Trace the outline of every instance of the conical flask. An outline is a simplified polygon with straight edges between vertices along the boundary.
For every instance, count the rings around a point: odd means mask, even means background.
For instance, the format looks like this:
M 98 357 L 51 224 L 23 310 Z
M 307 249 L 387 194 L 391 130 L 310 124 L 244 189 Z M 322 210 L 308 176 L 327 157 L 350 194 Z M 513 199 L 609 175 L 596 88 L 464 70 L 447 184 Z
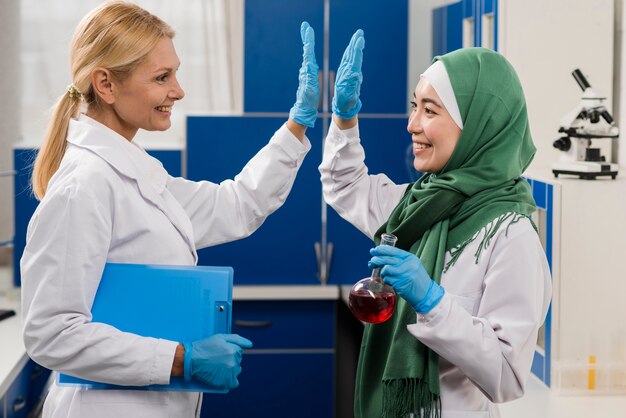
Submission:
M 356 318 L 364 322 L 375 324 L 381 323 L 390 318 L 395 309 L 397 296 L 395 290 L 389 285 L 384 283 L 380 275 L 380 268 L 374 268 L 370 277 L 365 278 L 357 282 L 352 288 L 349 297 L 349 306 L 352 313 Z M 380 244 L 385 245 L 395 246 L 398 238 L 392 234 L 382 233 Z

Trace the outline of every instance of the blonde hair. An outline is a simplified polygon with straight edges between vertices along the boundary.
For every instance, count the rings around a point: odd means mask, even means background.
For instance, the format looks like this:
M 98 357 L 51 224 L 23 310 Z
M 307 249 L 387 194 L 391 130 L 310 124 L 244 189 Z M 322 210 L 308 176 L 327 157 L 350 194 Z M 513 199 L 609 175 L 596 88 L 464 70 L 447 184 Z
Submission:
M 72 83 L 64 95 L 60 97 L 53 109 L 52 116 L 47 129 L 44 140 L 35 160 L 32 178 L 32 186 L 35 196 L 40 200 L 44 197 L 50 180 L 59 167 L 67 146 L 66 138 L 70 119 L 76 117 L 81 109 L 83 102 L 89 107 L 98 107 L 100 103 L 91 83 L 91 73 L 95 68 L 100 67 L 108 69 L 116 79 L 125 80 L 163 37 L 174 38 L 174 31 L 168 24 L 135 4 L 121 1 L 106 2 L 92 11 L 82 19 L 75 31 L 71 45 L 70 58 Z

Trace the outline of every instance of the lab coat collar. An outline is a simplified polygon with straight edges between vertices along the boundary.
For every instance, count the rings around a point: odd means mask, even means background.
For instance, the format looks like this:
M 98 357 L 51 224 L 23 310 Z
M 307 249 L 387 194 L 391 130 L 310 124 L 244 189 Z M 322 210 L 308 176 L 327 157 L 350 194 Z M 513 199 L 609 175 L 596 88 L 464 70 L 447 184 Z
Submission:
M 67 137 L 68 142 L 82 148 L 87 149 L 99 156 L 124 176 L 135 180 L 142 196 L 155 205 L 166 215 L 188 244 L 196 262 L 197 262 L 197 254 L 193 237 L 193 229 L 189 218 L 181 206 L 166 203 L 166 199 L 163 195 L 169 175 L 159 161 L 149 156 L 144 149 L 128 140 L 111 129 L 84 114 L 80 114 L 78 119 L 70 119 Z
M 136 180 L 142 187 L 147 180 L 157 193 L 162 193 L 167 181 L 168 174 L 159 161 L 148 156 L 145 150 L 138 145 L 130 141 L 111 129 L 84 114 L 80 114 L 78 119 L 70 119 L 67 141 L 77 146 L 91 150 L 124 175 Z M 93 135 L 95 130 L 97 134 Z

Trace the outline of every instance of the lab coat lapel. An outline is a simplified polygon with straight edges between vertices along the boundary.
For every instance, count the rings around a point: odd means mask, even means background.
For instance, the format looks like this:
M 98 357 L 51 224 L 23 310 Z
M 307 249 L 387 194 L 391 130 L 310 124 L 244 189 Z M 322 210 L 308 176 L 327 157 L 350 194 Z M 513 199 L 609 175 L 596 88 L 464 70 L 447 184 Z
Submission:
M 161 166 L 161 173 L 151 173 L 150 176 L 143 176 L 136 179 L 140 192 L 144 198 L 158 207 L 169 219 L 186 241 L 194 257 L 194 260 L 197 264 L 197 254 L 194 243 L 192 226 L 189 218 L 184 210 L 176 200 L 171 196 L 166 196 L 168 192 L 165 187 L 167 179 L 167 174 L 164 168 Z
M 160 163 L 146 154 L 145 150 L 138 146 L 129 142 L 124 138 L 107 127 L 88 117 L 81 114 L 78 120 L 71 120 L 68 135 L 68 142 L 94 152 L 123 175 L 136 181 L 142 197 L 153 204 L 165 214 L 184 239 L 197 262 L 197 253 L 195 247 L 191 221 L 182 207 L 169 193 L 166 188 L 168 174 Z

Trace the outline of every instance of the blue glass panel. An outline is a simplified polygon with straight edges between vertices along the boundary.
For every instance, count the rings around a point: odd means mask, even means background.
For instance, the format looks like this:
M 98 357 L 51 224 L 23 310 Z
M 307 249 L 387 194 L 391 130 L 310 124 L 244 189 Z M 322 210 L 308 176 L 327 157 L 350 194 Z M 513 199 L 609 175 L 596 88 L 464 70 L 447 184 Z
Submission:
M 533 198 L 535 199 L 536 205 L 540 208 L 545 209 L 547 208 L 546 203 L 546 184 L 540 181 L 534 180 L 533 183 Z

